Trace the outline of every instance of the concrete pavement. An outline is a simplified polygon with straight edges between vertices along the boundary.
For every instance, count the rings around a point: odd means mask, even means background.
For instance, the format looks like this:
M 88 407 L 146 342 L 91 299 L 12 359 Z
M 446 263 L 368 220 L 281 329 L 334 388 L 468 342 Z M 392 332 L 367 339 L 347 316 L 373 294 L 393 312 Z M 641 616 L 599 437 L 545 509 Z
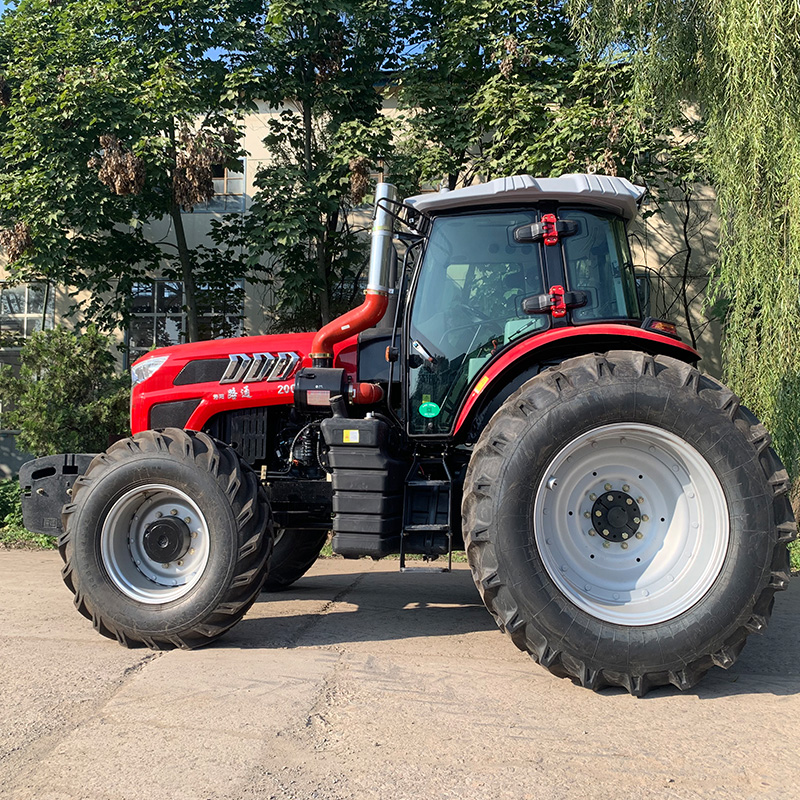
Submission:
M 128 651 L 99 636 L 74 609 L 59 576 L 60 560 L 55 553 L 0 551 L 0 797 L 16 800 L 223 800 L 235 800 L 492 799 L 582 798 L 588 800 L 727 798 L 789 798 L 800 796 L 800 579 L 779 597 L 768 634 L 752 637 L 738 663 L 728 672 L 715 668 L 695 690 L 685 694 L 663 687 L 640 701 L 614 689 L 595 694 L 552 676 L 521 653 L 498 630 L 481 604 L 464 564 L 452 574 L 399 574 L 396 562 L 323 560 L 287 593 L 262 597 L 241 624 L 214 646 L 195 652 Z

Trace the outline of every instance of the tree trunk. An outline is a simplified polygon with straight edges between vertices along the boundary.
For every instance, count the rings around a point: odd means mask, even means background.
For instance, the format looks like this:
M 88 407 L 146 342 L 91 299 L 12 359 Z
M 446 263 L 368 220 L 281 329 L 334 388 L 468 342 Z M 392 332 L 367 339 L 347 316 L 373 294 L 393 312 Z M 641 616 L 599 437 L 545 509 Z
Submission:
M 199 332 L 196 299 L 196 289 L 190 252 L 187 243 L 181 210 L 173 200 L 171 204 L 170 214 L 174 224 L 177 248 L 182 271 L 184 305 L 186 312 L 186 323 L 185 336 L 187 342 L 196 342 L 199 338 Z
M 317 296 L 319 304 L 321 324 L 325 325 L 331 321 L 330 300 L 330 292 L 328 278 L 326 236 L 327 226 L 317 239 L 315 243 L 315 255 L 318 284 Z M 310 100 L 305 100 L 302 105 L 302 110 L 304 133 L 304 168 L 308 184 L 311 185 L 313 178 L 313 149 L 312 112 Z
M 171 191 L 170 206 L 170 215 L 175 229 L 176 245 L 180 261 L 183 285 L 183 303 L 186 313 L 185 341 L 190 342 L 196 342 L 199 338 L 199 332 L 196 302 L 196 288 L 190 251 L 187 244 L 181 209 L 175 200 L 174 187 Z M 169 130 L 169 136 L 172 148 L 172 165 L 171 176 L 174 181 L 176 165 L 177 151 L 174 120 L 172 121 Z

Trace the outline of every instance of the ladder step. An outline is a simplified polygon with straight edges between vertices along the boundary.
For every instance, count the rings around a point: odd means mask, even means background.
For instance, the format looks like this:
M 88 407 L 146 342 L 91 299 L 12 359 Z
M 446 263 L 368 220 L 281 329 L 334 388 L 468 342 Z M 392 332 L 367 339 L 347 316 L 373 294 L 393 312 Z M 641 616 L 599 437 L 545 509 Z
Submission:
M 404 566 L 399 570 L 403 573 L 415 572 L 420 573 L 442 573 L 451 572 L 451 567 L 412 567 Z
M 407 486 L 418 487 L 433 487 L 450 486 L 450 480 L 412 480 L 407 482 Z
M 404 533 L 415 532 L 447 532 L 449 529 L 449 525 L 445 524 L 421 524 L 419 525 L 408 525 L 404 527 Z

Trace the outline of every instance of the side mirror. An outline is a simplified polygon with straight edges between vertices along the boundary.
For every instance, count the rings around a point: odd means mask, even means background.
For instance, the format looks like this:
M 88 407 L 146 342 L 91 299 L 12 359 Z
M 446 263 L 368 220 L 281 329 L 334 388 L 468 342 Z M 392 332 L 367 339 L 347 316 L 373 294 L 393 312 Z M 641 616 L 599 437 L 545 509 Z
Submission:
M 641 314 L 643 318 L 651 316 L 651 296 L 650 271 L 647 267 L 634 268 L 634 273 L 637 293 Z

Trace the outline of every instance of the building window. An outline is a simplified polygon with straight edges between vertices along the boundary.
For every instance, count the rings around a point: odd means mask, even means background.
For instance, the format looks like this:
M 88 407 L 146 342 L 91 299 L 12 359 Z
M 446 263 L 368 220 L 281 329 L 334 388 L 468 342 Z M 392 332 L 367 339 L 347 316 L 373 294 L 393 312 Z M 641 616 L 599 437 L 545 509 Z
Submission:
M 198 204 L 194 209 L 194 213 L 222 213 L 243 212 L 245 206 L 244 163 L 239 161 L 240 165 L 238 170 L 227 169 L 221 165 L 212 166 L 213 175 L 214 197 L 204 203 Z
M 54 290 L 46 284 L 20 284 L 12 285 L 7 282 L 0 282 L 0 347 L 20 347 L 33 332 L 44 328 L 52 329 L 54 325 Z
M 128 346 L 130 363 L 152 349 L 181 343 L 185 341 L 186 315 L 183 309 L 183 284 L 179 281 L 158 280 L 133 283 L 131 315 L 128 331 Z M 201 339 L 223 338 L 242 335 L 244 308 L 244 282 L 238 279 L 224 286 L 214 287 L 204 284 L 196 286 L 196 303 L 198 312 L 199 334 Z

